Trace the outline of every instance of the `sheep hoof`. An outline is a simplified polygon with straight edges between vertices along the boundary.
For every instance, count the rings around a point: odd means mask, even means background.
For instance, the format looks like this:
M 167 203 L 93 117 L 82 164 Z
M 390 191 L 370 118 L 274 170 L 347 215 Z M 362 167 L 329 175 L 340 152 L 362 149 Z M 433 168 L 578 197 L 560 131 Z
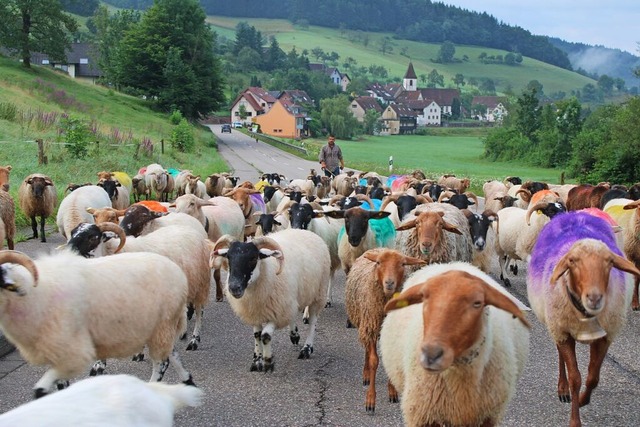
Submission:
M 290 332 L 290 339 L 292 343 L 292 344 L 297 345 L 299 344 L 300 336 L 297 330 L 297 326 L 296 329 L 296 330 Z
M 349 319 L 347 319 L 346 328 L 353 328 L 355 327 L 351 322 Z
M 309 324 L 309 318 L 307 317 L 303 317 L 303 324 Z
M 251 372 L 258 371 L 262 371 L 264 367 L 263 360 L 262 356 L 254 356 L 254 359 L 251 366 L 250 370 Z
M 636 306 L 632 307 L 632 310 L 635 311 L 640 311 L 640 305 L 638 306 Z
M 331 301 L 327 301 L 325 305 L 325 308 L 331 307 L 332 305 Z
M 69 387 L 70 384 L 68 380 L 64 380 L 66 381 L 57 381 L 57 382 L 56 386 L 57 390 L 62 390 L 68 387 Z
M 375 413 L 375 405 L 365 405 L 366 407 L 366 412 L 371 414 L 372 415 L 376 414 Z
M 510 265 L 510 268 L 514 275 L 517 275 L 518 273 L 518 265 L 516 264 L 512 265 Z
M 505 287 L 511 287 L 511 283 L 509 279 L 508 278 L 504 278 L 504 283 Z
M 367 386 L 371 383 L 370 382 L 368 378 L 364 378 L 363 381 L 363 386 Z
M 300 352 L 298 358 L 299 359 L 309 359 L 311 355 L 313 352 L 313 348 L 311 345 L 307 344 L 306 344 Z
M 222 302 L 223 300 L 223 296 L 216 296 L 216 302 Z
M 48 394 L 44 388 L 36 388 L 34 392 L 34 399 L 38 399 L 47 395 Z
M 197 341 L 199 341 L 199 337 L 197 340 L 195 336 L 189 343 L 186 349 L 186 351 L 190 351 L 197 350 L 198 346 Z
M 140 362 L 144 360 L 144 353 L 138 353 L 132 357 L 132 361 Z
M 191 320 L 195 311 L 195 309 L 193 305 L 191 304 L 189 304 L 187 308 L 187 319 L 190 320 Z
M 190 374 L 189 377 L 186 381 L 183 381 L 183 384 L 190 386 L 197 387 L 193 380 L 192 376 Z
M 398 395 L 396 394 L 394 395 L 389 395 L 389 402 L 392 403 L 398 403 L 399 401 Z
M 180 340 L 185 340 L 187 336 L 187 333 L 186 332 L 184 333 L 180 336 Z
M 569 393 L 563 394 L 565 393 L 559 393 L 558 396 L 560 401 L 564 403 L 570 403 L 571 401 L 571 397 Z
M 274 363 L 273 358 L 273 357 L 269 358 L 265 358 L 264 361 L 264 371 L 265 373 L 270 372 L 268 371 L 274 372 L 275 361 Z

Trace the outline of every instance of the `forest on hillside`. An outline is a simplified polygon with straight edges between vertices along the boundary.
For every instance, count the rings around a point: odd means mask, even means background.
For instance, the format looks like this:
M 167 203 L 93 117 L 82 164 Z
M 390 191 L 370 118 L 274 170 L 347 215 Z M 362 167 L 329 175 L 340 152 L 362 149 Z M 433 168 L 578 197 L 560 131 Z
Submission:
M 401 38 L 422 42 L 439 43 L 450 41 L 456 44 L 476 45 L 514 52 L 566 69 L 572 69 L 571 63 L 566 53 L 552 44 L 546 36 L 533 35 L 528 31 L 520 27 L 506 25 L 487 13 L 478 13 L 428 0 L 264 0 L 259 3 L 260 7 L 256 7 L 256 2 L 251 0 L 222 1 L 218 0 L 201 0 L 200 3 L 207 14 L 216 15 L 255 18 L 287 19 L 294 23 L 302 25 L 314 25 L 352 30 L 390 32 Z M 152 0 L 108 0 L 105 2 L 119 7 L 144 9 L 153 3 Z

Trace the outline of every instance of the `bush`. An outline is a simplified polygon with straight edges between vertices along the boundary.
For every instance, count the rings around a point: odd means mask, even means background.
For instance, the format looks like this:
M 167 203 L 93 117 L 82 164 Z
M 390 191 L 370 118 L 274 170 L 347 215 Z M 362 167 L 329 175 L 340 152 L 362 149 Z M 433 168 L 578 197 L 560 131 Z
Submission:
M 173 148 L 181 152 L 187 152 L 192 150 L 195 145 L 195 140 L 192 129 L 190 125 L 187 120 L 183 118 L 175 128 L 173 129 L 170 142 Z
M 83 158 L 87 156 L 90 136 L 90 130 L 87 123 L 80 119 L 75 118 L 68 116 L 70 117 L 63 117 L 60 123 L 60 130 L 59 139 L 66 143 L 66 150 L 75 158 Z
M 183 115 L 182 114 L 179 110 L 174 110 L 171 114 L 169 118 L 170 122 L 174 125 L 178 125 L 183 119 Z

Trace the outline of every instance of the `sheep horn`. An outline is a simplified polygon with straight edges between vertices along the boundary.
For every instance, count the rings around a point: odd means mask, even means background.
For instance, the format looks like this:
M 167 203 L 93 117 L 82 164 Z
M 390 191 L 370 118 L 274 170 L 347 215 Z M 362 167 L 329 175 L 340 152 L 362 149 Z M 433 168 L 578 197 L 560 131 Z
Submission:
M 416 195 L 415 197 L 416 201 L 418 204 L 431 203 L 433 202 L 433 199 L 428 195 Z
M 472 192 L 465 192 L 464 195 L 468 197 L 466 198 L 470 198 L 474 200 L 476 208 L 476 212 L 477 212 L 478 204 L 478 200 L 476 195 Z
M 13 250 L 6 250 L 4 251 L 0 251 L 0 265 L 6 263 L 13 263 L 21 265 L 29 271 L 33 277 L 34 283 L 34 287 L 37 286 L 39 276 L 36 265 L 32 259 L 27 255 L 22 252 Z
M 451 197 L 448 191 L 443 191 L 438 198 L 438 203 L 441 203 L 443 199 Z
M 114 232 L 119 237 L 120 241 L 119 245 L 114 253 L 118 253 L 122 248 L 125 244 L 126 240 L 126 236 L 123 229 L 119 225 L 108 222 L 102 222 L 96 225 L 100 230 L 103 233 L 107 231 Z
M 356 194 L 355 196 L 357 200 L 362 201 L 364 201 L 368 203 L 371 211 L 372 210 L 373 211 L 375 207 L 373 203 L 373 202 L 369 196 L 361 194 Z
M 332 206 L 336 203 L 344 199 L 346 197 L 343 195 L 336 195 L 332 197 L 329 202 L 329 205 Z
M 215 242 L 214 248 L 213 246 L 213 251 L 217 251 L 217 250 L 226 248 L 233 242 L 237 240 L 232 236 L 227 234 L 222 236 Z
M 396 203 L 400 195 L 388 195 L 384 200 L 380 208 L 381 211 L 384 210 L 387 205 L 392 202 Z
M 549 204 L 549 202 L 540 202 L 535 205 L 527 210 L 527 213 L 525 218 L 527 225 L 530 225 L 530 217 L 532 213 L 540 209 L 542 209 L 546 208 Z
M 254 245 L 258 248 L 258 250 L 266 248 L 266 249 L 270 249 L 274 251 L 279 251 L 281 255 L 275 257 L 279 263 L 278 270 L 276 271 L 276 275 L 280 274 L 283 268 L 284 264 L 284 257 L 282 254 L 282 249 L 280 245 L 273 239 L 268 237 L 260 237 L 253 240 Z
M 522 194 L 522 200 L 526 202 L 529 202 L 531 199 L 532 194 L 531 193 L 529 190 L 522 188 L 515 192 L 517 197 L 520 194 Z

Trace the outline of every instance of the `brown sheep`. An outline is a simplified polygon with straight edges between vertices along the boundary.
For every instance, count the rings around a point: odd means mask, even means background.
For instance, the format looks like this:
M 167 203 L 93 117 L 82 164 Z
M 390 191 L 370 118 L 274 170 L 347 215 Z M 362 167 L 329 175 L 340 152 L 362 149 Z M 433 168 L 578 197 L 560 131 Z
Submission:
M 57 192 L 55 186 L 50 177 L 38 173 L 27 176 L 21 184 L 18 191 L 18 199 L 20 207 L 26 217 L 31 218 L 31 223 L 33 234 L 33 239 L 38 238 L 38 226 L 36 217 L 40 216 L 40 236 L 41 242 L 46 242 L 45 228 L 45 219 L 52 215 L 57 205 Z
M 0 225 L 4 222 L 3 229 L 2 238 L 0 241 L 0 249 L 2 246 L 5 238 L 6 238 L 8 247 L 12 251 L 14 248 L 14 240 L 16 231 L 15 222 L 15 205 L 12 198 L 8 192 L 9 188 L 9 178 L 12 167 L 8 165 L 0 168 Z
M 12 168 L 10 165 L 6 165 L 8 166 L 0 166 L 0 190 L 9 191 L 10 184 L 9 181 L 10 172 Z
M 363 385 L 369 385 L 365 399 L 365 408 L 367 412 L 375 412 L 376 395 L 375 384 L 378 364 L 377 343 L 384 316 L 384 306 L 390 300 L 394 293 L 401 291 L 407 269 L 404 267 L 408 265 L 420 266 L 425 265 L 426 261 L 404 255 L 397 250 L 377 248 L 369 250 L 356 260 L 347 278 L 345 286 L 345 301 L 347 313 L 351 322 L 358 327 L 359 339 L 365 351 L 363 375 Z M 399 400 L 394 388 L 389 387 L 389 400 L 395 402 Z
M 104 222 L 108 222 L 116 224 L 119 224 L 119 216 L 124 216 L 125 210 L 118 210 L 110 207 L 98 208 L 94 208 L 90 207 L 85 210 L 92 215 L 96 224 Z
M 468 189 L 470 185 L 470 180 L 467 178 L 458 178 L 453 175 L 444 175 L 439 177 L 437 181 L 438 184 L 449 189 L 455 190 L 460 194 L 464 193 Z

